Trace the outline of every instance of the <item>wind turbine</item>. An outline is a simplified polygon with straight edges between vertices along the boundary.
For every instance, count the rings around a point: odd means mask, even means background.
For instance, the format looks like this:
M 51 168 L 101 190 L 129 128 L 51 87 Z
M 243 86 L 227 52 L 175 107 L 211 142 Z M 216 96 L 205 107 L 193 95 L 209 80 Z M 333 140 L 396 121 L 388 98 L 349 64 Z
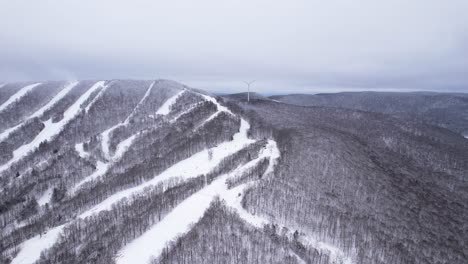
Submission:
M 242 81 L 247 85 L 248 91 L 248 103 L 250 100 L 250 85 L 256 81 L 254 80 L 253 80 L 249 82 L 247 81 Z

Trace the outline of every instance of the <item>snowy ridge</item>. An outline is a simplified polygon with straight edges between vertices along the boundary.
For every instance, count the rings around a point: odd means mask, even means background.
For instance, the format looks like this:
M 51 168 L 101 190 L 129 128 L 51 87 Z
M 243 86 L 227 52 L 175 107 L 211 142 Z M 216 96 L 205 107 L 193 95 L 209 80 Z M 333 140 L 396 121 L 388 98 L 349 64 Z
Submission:
M 7 108 L 7 107 L 15 102 L 20 99 L 28 93 L 33 89 L 38 86 L 42 84 L 43 83 L 36 83 L 24 87 L 14 94 L 5 102 L 1 105 L 0 106 L 0 112 Z
M 22 126 L 23 126 L 26 121 L 32 119 L 36 117 L 41 117 L 45 112 L 51 108 L 67 95 L 79 82 L 75 81 L 68 84 L 58 93 L 45 105 L 31 115 L 25 120 L 19 124 L 6 130 L 1 133 L 0 134 L 0 142 L 7 138 L 10 134 L 18 129 Z
M 49 141 L 60 133 L 65 125 L 69 123 L 74 117 L 78 115 L 81 110 L 81 106 L 89 97 L 93 92 L 100 88 L 104 86 L 105 82 L 104 81 L 100 81 L 96 83 L 84 94 L 72 105 L 65 111 L 62 120 L 54 124 L 51 119 L 44 122 L 45 127 L 31 142 L 20 147 L 13 152 L 13 158 L 6 163 L 0 166 L 0 173 L 10 168 L 13 163 L 18 161 L 27 155 L 32 151 L 39 147 L 40 143 L 45 141 Z

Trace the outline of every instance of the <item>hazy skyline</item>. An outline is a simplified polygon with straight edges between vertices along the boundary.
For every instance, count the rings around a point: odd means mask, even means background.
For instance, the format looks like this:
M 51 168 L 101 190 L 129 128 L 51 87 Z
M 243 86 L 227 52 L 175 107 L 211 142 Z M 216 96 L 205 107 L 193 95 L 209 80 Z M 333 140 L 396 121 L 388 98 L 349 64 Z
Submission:
M 305 93 L 359 90 L 391 91 L 395 90 L 412 91 L 416 90 L 468 92 L 468 1 L 459 0 L 447 1 L 428 0 L 402 1 L 297 1 L 217 1 L 213 0 L 191 1 L 89 1 L 60 1 L 56 0 L 36 1 L 0 1 L 0 81 L 66 79 L 112 79 L 117 78 L 150 79 L 161 78 L 172 79 L 194 87 L 216 92 L 237 92 L 245 90 L 242 80 L 257 80 L 252 90 L 263 93 Z

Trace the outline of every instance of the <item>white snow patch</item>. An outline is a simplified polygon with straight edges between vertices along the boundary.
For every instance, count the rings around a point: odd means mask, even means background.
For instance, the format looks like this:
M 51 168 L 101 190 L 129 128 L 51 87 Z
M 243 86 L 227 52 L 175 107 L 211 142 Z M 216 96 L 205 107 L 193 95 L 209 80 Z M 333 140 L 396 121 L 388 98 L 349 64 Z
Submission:
M 65 225 L 61 225 L 51 229 L 46 233 L 42 235 L 43 236 L 38 235 L 24 242 L 20 246 L 20 251 L 16 257 L 12 260 L 11 264 L 31 264 L 37 261 L 40 257 L 41 252 L 51 247 L 58 240 L 59 236 Z
M 204 174 L 208 173 L 212 170 L 226 157 L 244 148 L 245 146 L 254 142 L 254 140 L 247 138 L 247 132 L 250 126 L 244 119 L 241 119 L 240 131 L 233 136 L 233 140 L 228 142 L 224 142 L 213 148 L 204 150 L 197 153 L 190 157 L 175 164 L 154 178 L 140 185 L 115 193 L 89 210 L 86 211 L 79 216 L 80 218 L 84 218 L 102 211 L 111 209 L 112 205 L 126 197 L 128 197 L 142 191 L 147 187 L 156 185 L 164 181 L 175 178 L 188 179 Z M 211 151 L 212 155 L 211 160 L 209 153 Z
M 88 158 L 90 154 L 84 150 L 84 143 L 82 142 L 83 143 L 79 143 L 75 145 L 75 149 L 80 157 L 84 159 Z
M 50 188 L 46 190 L 46 191 L 37 201 L 40 206 L 42 206 L 50 202 L 52 197 L 53 192 L 53 188 Z
M 182 90 L 175 95 L 166 100 L 161 107 L 157 110 L 156 115 L 165 115 L 169 114 L 173 104 L 177 101 L 177 100 L 185 91 L 186 90 Z
M 1 105 L 0 106 L 0 112 L 7 108 L 7 107 L 15 102 L 20 99 L 28 93 L 33 89 L 38 86 L 42 84 L 40 83 L 36 83 L 24 87 L 14 94 L 5 102 Z
M 83 104 L 93 92 L 101 87 L 106 87 L 104 81 L 100 81 L 96 83 L 72 105 L 65 111 L 62 120 L 54 124 L 51 119 L 44 122 L 45 127 L 30 143 L 23 145 L 17 149 L 13 153 L 13 158 L 6 163 L 0 166 L 0 172 L 7 170 L 13 163 L 19 160 L 29 154 L 30 152 L 35 150 L 41 143 L 45 141 L 49 141 L 61 132 L 64 126 L 70 122 L 76 115 L 78 115 L 81 109 L 81 104 Z
M 0 142 L 7 138 L 11 133 L 15 131 L 23 125 L 26 121 L 27 120 L 37 117 L 41 117 L 45 112 L 51 108 L 64 97 L 80 82 L 71 82 L 66 86 L 55 96 L 45 105 L 31 115 L 24 121 L 17 125 L 6 130 L 1 133 L 0 134 Z

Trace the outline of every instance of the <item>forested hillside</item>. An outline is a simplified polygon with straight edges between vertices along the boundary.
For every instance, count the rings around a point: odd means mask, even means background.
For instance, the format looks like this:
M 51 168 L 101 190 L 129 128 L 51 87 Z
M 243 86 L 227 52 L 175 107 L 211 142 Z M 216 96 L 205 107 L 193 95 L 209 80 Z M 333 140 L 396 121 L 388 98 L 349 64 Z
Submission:
M 285 103 L 306 106 L 323 106 L 345 108 L 373 112 L 390 114 L 395 117 L 409 120 L 412 122 L 423 122 L 446 128 L 468 137 L 468 94 L 458 93 L 441 93 L 419 92 L 408 93 L 388 92 L 348 92 L 346 93 L 323 94 L 311 95 L 299 94 L 272 96 L 271 99 L 277 100 Z
M 305 107 L 280 103 L 256 94 L 248 104 L 241 95 L 217 97 L 169 80 L 90 80 L 69 82 L 38 82 L 5 84 L 0 89 L 0 263 L 318 263 L 322 264 L 379 263 L 468 263 L 468 217 L 468 141 L 456 133 L 427 122 L 414 122 L 384 114 L 325 107 Z

